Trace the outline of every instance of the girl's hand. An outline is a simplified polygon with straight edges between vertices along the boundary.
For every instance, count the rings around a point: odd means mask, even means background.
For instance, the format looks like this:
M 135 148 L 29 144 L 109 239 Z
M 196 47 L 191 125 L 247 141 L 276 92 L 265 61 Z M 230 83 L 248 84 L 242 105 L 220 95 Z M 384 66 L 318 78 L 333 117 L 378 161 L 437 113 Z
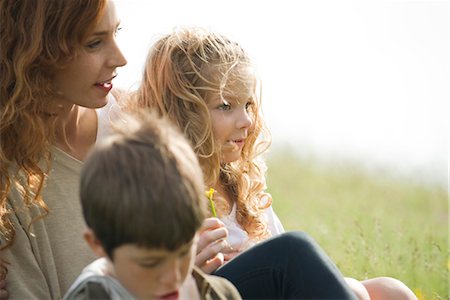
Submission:
M 195 263 L 197 266 L 207 273 L 211 273 L 224 264 L 225 259 L 224 258 L 223 252 L 230 252 L 230 247 L 225 239 L 228 235 L 228 231 L 223 223 L 218 218 L 209 218 L 205 219 L 200 230 Z
M 232 251 L 228 253 L 224 253 L 224 262 L 226 263 L 231 260 L 235 257 L 239 255 L 242 252 L 238 251 Z

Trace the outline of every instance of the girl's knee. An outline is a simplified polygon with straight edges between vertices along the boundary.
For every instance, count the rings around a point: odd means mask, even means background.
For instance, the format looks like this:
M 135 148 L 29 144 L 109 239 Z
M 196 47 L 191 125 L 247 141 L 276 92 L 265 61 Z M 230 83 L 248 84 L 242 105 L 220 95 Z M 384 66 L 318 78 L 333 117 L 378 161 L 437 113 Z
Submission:
M 278 253 L 282 256 L 289 258 L 290 263 L 289 264 L 293 266 L 297 262 L 303 266 L 304 268 L 317 266 L 321 264 L 333 265 L 330 259 L 315 241 L 308 234 L 298 231 L 294 232 L 288 232 L 278 236 L 271 240 L 271 245 L 273 253 Z
M 371 299 L 367 290 L 363 284 L 359 281 L 353 278 L 346 277 L 345 280 L 353 292 L 357 297 L 360 300 L 371 300 Z
M 293 231 L 291 232 L 287 232 L 276 237 L 272 240 L 280 247 L 290 249 L 307 249 L 316 248 L 317 246 L 316 242 L 307 234 L 303 232 L 297 231 Z
M 365 280 L 361 282 L 367 290 L 372 300 L 385 299 L 411 300 L 417 300 L 417 298 L 413 292 L 402 282 L 394 278 L 388 277 L 378 277 L 371 279 Z

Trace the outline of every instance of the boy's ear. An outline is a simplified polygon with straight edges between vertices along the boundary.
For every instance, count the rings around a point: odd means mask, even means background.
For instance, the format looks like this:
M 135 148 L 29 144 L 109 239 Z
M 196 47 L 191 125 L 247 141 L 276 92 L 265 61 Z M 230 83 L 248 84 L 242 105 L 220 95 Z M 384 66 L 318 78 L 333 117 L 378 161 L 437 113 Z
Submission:
M 108 257 L 107 253 L 105 252 L 103 247 L 93 231 L 88 227 L 87 227 L 84 232 L 83 236 L 87 243 L 96 255 L 100 257 Z

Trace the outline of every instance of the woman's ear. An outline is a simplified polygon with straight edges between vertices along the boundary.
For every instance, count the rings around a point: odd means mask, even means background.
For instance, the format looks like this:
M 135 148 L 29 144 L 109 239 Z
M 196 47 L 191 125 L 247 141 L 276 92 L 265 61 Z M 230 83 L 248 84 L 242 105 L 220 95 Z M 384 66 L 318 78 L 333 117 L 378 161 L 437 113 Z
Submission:
M 107 253 L 106 252 L 100 242 L 97 238 L 94 232 L 88 227 L 87 227 L 84 232 L 83 236 L 89 246 L 97 256 L 102 257 L 108 257 Z

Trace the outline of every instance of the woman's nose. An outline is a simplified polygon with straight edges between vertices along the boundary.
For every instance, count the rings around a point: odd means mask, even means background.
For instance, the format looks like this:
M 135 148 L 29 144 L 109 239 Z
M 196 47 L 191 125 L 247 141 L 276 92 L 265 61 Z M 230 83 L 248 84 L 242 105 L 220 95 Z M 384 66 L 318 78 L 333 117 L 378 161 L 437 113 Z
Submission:
M 112 47 L 108 65 L 114 68 L 119 67 L 121 67 L 127 64 L 127 61 L 125 57 L 118 46 L 116 41 L 114 41 Z

